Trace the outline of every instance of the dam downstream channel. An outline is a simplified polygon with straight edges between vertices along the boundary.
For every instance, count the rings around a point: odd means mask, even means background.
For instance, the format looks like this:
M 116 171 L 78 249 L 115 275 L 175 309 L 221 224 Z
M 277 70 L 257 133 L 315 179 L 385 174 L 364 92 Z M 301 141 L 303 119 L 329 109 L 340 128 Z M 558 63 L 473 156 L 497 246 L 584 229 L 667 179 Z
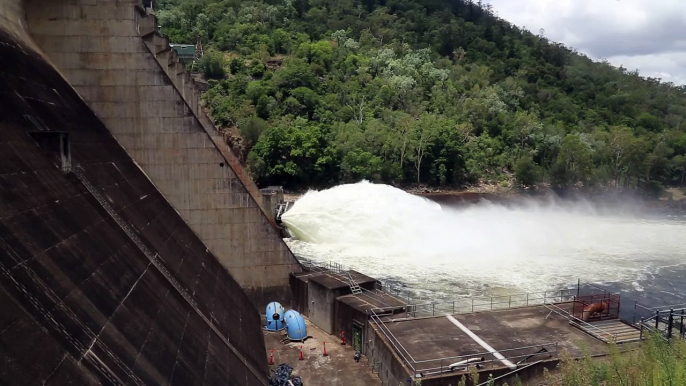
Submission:
M 684 303 L 686 292 L 686 218 L 645 213 L 634 205 L 602 206 L 584 200 L 568 201 L 556 199 L 524 199 L 512 205 L 485 201 L 458 207 L 442 205 L 428 199 L 410 194 L 394 187 L 362 181 L 321 191 L 311 191 L 302 196 L 281 219 L 295 237 L 286 241 L 298 257 L 319 264 L 335 262 L 393 284 L 416 302 L 449 300 L 471 296 L 497 296 L 515 293 L 548 291 L 576 286 L 578 279 L 586 283 L 602 283 L 609 291 L 622 293 L 624 306 L 633 308 L 633 300 L 655 306 Z

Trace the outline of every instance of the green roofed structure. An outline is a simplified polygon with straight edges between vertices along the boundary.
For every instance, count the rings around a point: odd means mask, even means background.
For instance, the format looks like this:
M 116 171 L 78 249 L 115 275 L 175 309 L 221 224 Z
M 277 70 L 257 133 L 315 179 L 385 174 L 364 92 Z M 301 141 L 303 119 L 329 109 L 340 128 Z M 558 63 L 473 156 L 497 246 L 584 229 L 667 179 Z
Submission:
M 170 44 L 171 47 L 178 55 L 179 60 L 184 61 L 193 61 L 196 57 L 196 46 L 192 44 Z

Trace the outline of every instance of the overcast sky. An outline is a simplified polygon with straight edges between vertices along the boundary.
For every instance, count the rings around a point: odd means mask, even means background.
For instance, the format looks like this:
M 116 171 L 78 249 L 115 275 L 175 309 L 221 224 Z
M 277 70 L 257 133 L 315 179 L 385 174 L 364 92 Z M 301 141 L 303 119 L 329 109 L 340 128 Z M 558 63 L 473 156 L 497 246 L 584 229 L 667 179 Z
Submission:
M 616 66 L 622 65 L 629 70 L 638 69 L 641 75 L 660 78 L 678 84 L 686 84 L 686 0 L 483 0 L 491 4 L 497 15 L 520 27 L 525 27 L 536 35 L 542 27 L 548 39 L 559 42 L 576 49 L 594 59 L 606 59 Z

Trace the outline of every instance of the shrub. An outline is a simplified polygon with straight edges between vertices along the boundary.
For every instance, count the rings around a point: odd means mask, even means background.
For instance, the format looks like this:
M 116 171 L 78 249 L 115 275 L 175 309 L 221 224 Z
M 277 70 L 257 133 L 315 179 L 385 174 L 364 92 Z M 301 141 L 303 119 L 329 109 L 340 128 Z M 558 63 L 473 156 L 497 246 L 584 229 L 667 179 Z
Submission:
M 205 54 L 201 59 L 198 65 L 202 74 L 203 74 L 206 79 L 220 79 L 224 78 L 226 74 L 225 69 L 225 60 L 223 54 L 215 51 L 210 51 Z

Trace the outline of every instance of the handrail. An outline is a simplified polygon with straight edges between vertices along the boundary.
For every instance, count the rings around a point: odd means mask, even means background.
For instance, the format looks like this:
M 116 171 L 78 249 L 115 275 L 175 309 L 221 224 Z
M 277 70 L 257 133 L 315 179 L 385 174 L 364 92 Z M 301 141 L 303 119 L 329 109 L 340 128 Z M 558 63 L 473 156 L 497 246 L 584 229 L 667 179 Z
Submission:
M 438 302 L 433 302 L 418 304 L 408 304 L 408 313 L 415 317 L 421 308 L 425 308 L 429 314 L 428 308 L 431 308 L 430 316 L 435 316 L 442 306 L 449 306 L 452 310 L 451 314 L 470 313 L 480 311 L 484 311 L 541 305 L 551 302 L 562 302 L 575 300 L 576 290 L 570 289 L 565 290 L 515 294 L 509 295 L 503 295 L 488 297 L 472 297 L 464 298 L 452 301 Z M 457 304 L 462 302 L 464 305 Z
M 641 319 L 639 323 L 641 329 L 645 328 L 651 331 L 657 332 L 666 339 L 670 339 L 675 335 L 673 330 L 677 331 L 676 335 L 686 339 L 686 308 L 681 308 L 679 309 L 659 310 L 655 310 L 653 314 L 649 317 Z
M 372 291 L 360 286 L 352 277 L 348 271 L 343 265 L 330 262 L 327 266 L 323 266 L 310 261 L 305 260 L 301 261 L 302 267 L 309 269 L 311 274 L 328 274 L 346 282 L 349 284 L 354 283 L 360 292 L 353 291 L 353 294 L 358 294 L 362 293 L 377 300 L 381 304 L 387 307 L 399 307 L 388 303 L 384 300 L 383 294 L 380 295 L 377 291 L 391 295 L 391 294 L 385 291 L 381 290 Z M 302 276 L 308 276 L 309 274 L 306 274 Z
M 601 333 L 610 337 L 615 341 L 617 340 L 617 336 L 623 334 L 612 333 L 608 332 L 601 328 L 593 325 L 576 317 L 554 304 L 550 303 L 544 305 L 544 307 L 557 314 L 572 322 L 580 325 L 587 329 L 600 331 Z
M 485 351 L 487 352 L 483 352 L 472 354 L 459 355 L 457 356 L 444 357 L 437 359 L 432 359 L 426 360 L 414 361 L 415 364 L 434 362 L 440 359 L 447 360 L 452 360 L 469 358 L 476 357 L 482 357 L 493 353 L 489 351 Z M 551 342 L 534 345 L 524 346 L 513 348 L 501 350 L 497 350 L 498 353 L 510 352 L 515 351 L 533 348 L 536 348 L 548 346 L 554 346 L 559 342 Z M 531 354 L 524 354 L 508 358 L 513 358 L 526 356 L 533 355 Z
M 415 376 L 419 373 L 426 375 L 436 373 L 442 373 L 446 371 L 452 371 L 450 367 L 450 363 L 444 363 L 446 360 L 452 362 L 462 360 L 481 357 L 492 357 L 491 359 L 480 361 L 479 364 L 484 364 L 501 363 L 502 359 L 495 358 L 492 352 L 485 352 L 474 354 L 468 354 L 430 359 L 417 361 L 395 336 L 376 312 L 381 309 L 373 309 L 370 316 L 372 321 L 378 326 L 379 330 L 385 337 Z M 529 352 L 523 354 L 506 356 L 505 359 L 510 359 L 514 360 L 524 358 L 524 360 L 543 355 L 558 355 L 558 342 L 548 342 L 541 344 L 517 347 L 498 351 L 502 356 L 502 353 L 515 353 L 519 351 L 538 348 L 546 348 L 534 353 Z M 418 368 L 418 365 L 435 363 L 440 361 L 440 366 L 436 366 L 425 368 Z
M 510 376 L 515 373 L 542 362 L 542 360 L 540 360 L 535 362 L 507 373 L 492 379 L 490 379 L 485 382 L 481 383 L 476 386 L 484 386 L 488 385 L 497 380 Z

